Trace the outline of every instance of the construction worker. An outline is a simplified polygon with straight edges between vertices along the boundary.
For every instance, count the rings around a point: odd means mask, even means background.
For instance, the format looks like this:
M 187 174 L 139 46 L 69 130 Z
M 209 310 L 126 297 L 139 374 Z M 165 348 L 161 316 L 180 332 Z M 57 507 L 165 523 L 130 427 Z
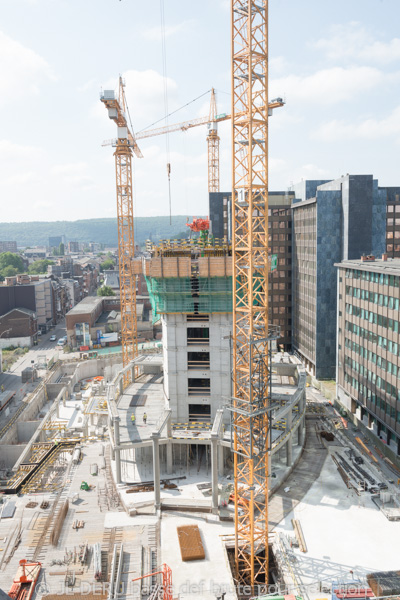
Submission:
M 135 416 L 132 412 L 131 419 L 132 424 L 135 424 Z
M 4 385 L 1 385 L 1 392 L 4 392 Z
M 145 412 L 143 415 L 143 423 L 146 424 L 147 420 L 147 415 Z

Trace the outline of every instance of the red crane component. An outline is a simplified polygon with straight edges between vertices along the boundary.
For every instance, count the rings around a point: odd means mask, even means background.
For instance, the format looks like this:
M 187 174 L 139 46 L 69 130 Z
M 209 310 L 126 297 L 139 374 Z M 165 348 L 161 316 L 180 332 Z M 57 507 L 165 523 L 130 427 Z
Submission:
M 208 219 L 194 218 L 192 223 L 188 223 L 186 224 L 192 231 L 197 232 L 209 230 L 210 226 L 210 220 Z
M 12 600 L 29 600 L 32 598 L 36 583 L 41 570 L 41 562 L 29 562 L 24 559 L 19 561 L 19 566 L 11 588 L 8 594 Z

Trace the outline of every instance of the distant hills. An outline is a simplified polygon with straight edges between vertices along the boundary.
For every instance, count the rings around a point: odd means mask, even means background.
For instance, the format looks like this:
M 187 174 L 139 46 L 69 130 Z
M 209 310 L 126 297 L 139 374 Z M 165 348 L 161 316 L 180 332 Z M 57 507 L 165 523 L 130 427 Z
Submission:
M 48 238 L 52 236 L 65 235 L 67 241 L 90 242 L 96 242 L 111 246 L 117 246 L 117 218 L 101 218 L 87 220 L 43 222 L 0 223 L 0 241 L 17 241 L 18 247 L 22 247 L 42 245 L 48 245 Z M 171 226 L 169 216 L 149 217 L 136 217 L 135 222 L 135 243 L 141 245 L 149 238 L 155 243 L 161 239 L 172 239 L 176 237 L 186 236 L 189 230 L 186 226 L 187 215 L 172 216 Z M 188 219 L 192 222 L 192 216 Z

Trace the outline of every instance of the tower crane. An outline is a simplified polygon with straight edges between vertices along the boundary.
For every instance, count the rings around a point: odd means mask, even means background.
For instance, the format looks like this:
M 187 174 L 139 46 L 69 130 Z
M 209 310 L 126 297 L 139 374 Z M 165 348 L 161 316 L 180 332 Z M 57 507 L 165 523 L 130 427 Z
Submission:
M 268 510 L 269 400 L 271 387 L 270 354 L 271 340 L 277 338 L 268 322 L 268 120 L 269 113 L 268 96 L 268 0 L 232 0 L 231 36 L 232 50 L 232 150 L 233 172 L 232 190 L 233 218 L 232 252 L 233 258 L 233 395 L 231 408 L 233 412 L 234 455 L 235 541 L 235 564 L 238 585 L 251 585 L 253 596 L 257 585 L 268 583 Z
M 218 135 L 218 122 L 224 121 L 230 119 L 230 115 L 223 114 L 217 116 L 217 108 L 215 91 L 212 87 L 211 92 L 210 108 L 208 116 L 202 117 L 187 121 L 137 133 L 134 138 L 137 140 L 169 133 L 180 130 L 187 131 L 188 129 L 202 125 L 208 125 L 209 131 L 207 136 L 208 158 L 208 192 L 219 192 L 220 187 L 219 166 L 219 145 L 220 139 Z
M 198 118 L 158 128 L 146 130 L 135 134 L 135 140 L 138 140 L 179 131 L 186 131 L 191 128 L 203 125 L 208 125 L 209 131 L 207 137 L 208 161 L 208 192 L 220 192 L 220 167 L 219 156 L 220 138 L 218 135 L 218 123 L 224 121 L 231 119 L 231 115 L 223 114 L 218 115 L 215 92 L 213 87 L 211 93 L 210 110 L 208 116 Z M 268 106 L 271 114 L 273 109 L 283 106 L 284 102 L 282 98 L 276 98 L 270 102 Z
M 109 118 L 116 122 L 118 130 L 118 136 L 114 144 L 116 149 L 114 153 L 115 159 L 117 207 L 118 242 L 119 274 L 121 309 L 121 334 L 123 363 L 125 367 L 138 354 L 137 339 L 136 288 L 136 277 L 133 270 L 134 244 L 134 223 L 132 177 L 132 150 L 138 158 L 142 158 L 142 154 L 128 126 L 126 101 L 124 89 L 125 85 L 121 77 L 119 77 L 118 98 L 116 98 L 114 90 L 104 90 L 100 98 L 107 109 Z M 124 386 L 130 381 L 127 375 L 124 379 Z

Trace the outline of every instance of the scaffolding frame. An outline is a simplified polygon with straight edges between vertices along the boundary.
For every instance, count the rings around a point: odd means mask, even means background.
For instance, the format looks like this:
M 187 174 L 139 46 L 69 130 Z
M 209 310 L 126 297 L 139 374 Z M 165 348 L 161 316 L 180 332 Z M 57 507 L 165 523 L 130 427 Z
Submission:
M 233 318 L 233 424 L 234 434 L 235 560 L 237 585 L 250 585 L 253 591 L 257 583 L 268 583 L 268 411 L 269 397 L 268 382 L 270 378 L 268 356 L 269 341 L 268 314 L 268 60 L 268 0 L 231 0 L 232 77 L 233 238 L 232 243 L 234 283 Z

